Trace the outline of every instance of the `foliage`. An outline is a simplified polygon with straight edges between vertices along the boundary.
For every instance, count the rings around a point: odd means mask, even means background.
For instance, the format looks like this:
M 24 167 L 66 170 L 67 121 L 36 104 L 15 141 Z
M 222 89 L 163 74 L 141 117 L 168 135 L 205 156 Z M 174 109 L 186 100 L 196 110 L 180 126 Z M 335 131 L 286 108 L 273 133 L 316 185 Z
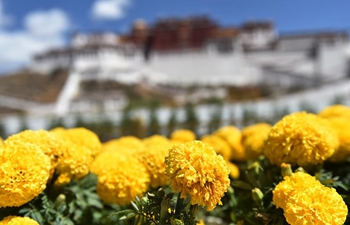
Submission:
M 170 116 L 167 126 L 167 135 L 169 136 L 176 128 L 177 122 L 178 124 L 177 118 L 176 109 L 173 109 Z
M 180 193 L 174 194 L 169 187 L 158 189 L 155 193 L 149 192 L 145 196 L 141 198 L 137 198 L 135 202 L 131 202 L 131 208 L 129 209 L 120 211 L 115 214 L 118 218 L 118 221 L 126 221 L 125 224 L 166 225 L 184 224 L 189 225 L 196 225 L 198 221 L 196 219 L 197 205 L 189 205 L 189 198 L 185 199 L 180 198 Z
M 194 131 L 196 133 L 199 123 L 199 121 L 193 104 L 189 103 L 187 103 L 185 107 L 185 115 L 184 128 Z
M 213 108 L 211 114 L 211 118 L 208 124 L 208 133 L 211 133 L 218 129 L 220 127 L 222 120 L 222 115 L 223 111 L 222 107 L 223 107 L 221 103 L 213 105 Z
M 54 179 L 52 180 L 51 185 L 48 185 L 47 189 L 34 199 L 28 203 L 18 208 L 13 207 L 0 209 L 0 220 L 9 215 L 17 215 L 30 217 L 37 221 L 42 225 L 63 225 L 86 224 L 96 225 L 99 224 L 115 224 L 115 219 L 108 217 L 117 210 L 120 210 L 120 206 L 103 204 L 96 193 L 97 176 L 90 174 L 78 181 L 74 181 L 62 188 L 53 187 Z
M 147 132 L 148 130 L 148 135 L 159 134 L 160 132 L 160 125 L 158 119 L 157 112 L 159 108 L 159 104 L 157 103 L 155 103 L 150 107 L 149 112 L 150 110 L 149 121 Z
M 283 158 L 276 164 L 267 153 L 272 140 L 270 136 L 265 139 L 258 155 L 250 158 L 244 143 L 244 131 L 232 125 L 226 127 L 230 132 L 220 137 L 219 124 L 222 107 L 218 105 L 213 111 L 210 135 L 218 138 L 227 145 L 233 155 L 225 156 L 214 143 L 208 148 L 203 148 L 201 142 L 196 140 L 199 149 L 186 145 L 190 142 L 181 143 L 160 135 L 153 135 L 153 142 L 146 145 L 146 130 L 142 120 L 133 118 L 129 107 L 125 109 L 121 124 L 121 136 L 132 135 L 137 137 L 126 137 L 123 144 L 119 139 L 113 140 L 120 145 L 116 149 L 110 142 L 108 150 L 104 142 L 96 155 L 88 156 L 96 159 L 87 168 L 97 174 L 89 173 L 83 177 L 70 177 L 66 183 L 57 183 L 59 177 L 57 165 L 53 166 L 58 158 L 73 153 L 68 151 L 60 151 L 59 146 L 44 136 L 36 150 L 44 149 L 48 152 L 61 152 L 56 155 L 49 155 L 52 168 L 48 166 L 47 175 L 37 196 L 17 207 L 8 207 L 0 208 L 0 221 L 10 215 L 30 217 L 42 225 L 158 225 L 195 225 L 202 221 L 207 225 L 285 225 L 291 220 L 286 219 L 286 208 L 277 208 L 274 196 L 279 185 L 299 173 L 305 173 L 322 187 L 335 195 L 350 208 L 350 150 L 336 162 L 326 157 L 322 147 L 312 147 L 313 154 L 321 158 L 320 154 L 326 158 L 316 163 L 299 163 L 291 161 L 286 164 L 286 150 L 283 156 L 278 156 L 283 148 L 291 144 L 288 155 L 299 157 L 299 153 L 305 153 L 303 147 L 314 142 L 321 143 L 325 139 L 306 130 L 319 123 L 320 115 L 310 124 L 300 119 L 288 121 L 280 130 L 276 123 L 268 133 L 280 138 L 274 143 L 277 151 L 273 156 Z M 167 176 L 164 183 L 152 186 L 147 180 L 144 190 L 132 196 L 133 201 L 128 200 L 118 205 L 103 202 L 98 184 L 105 181 L 101 178 L 114 168 L 126 178 L 122 181 L 114 182 L 115 174 L 110 178 L 114 181 L 107 185 L 115 186 L 127 184 L 126 194 L 140 178 L 141 170 L 148 171 L 146 175 L 148 181 L 149 171 L 156 169 Z M 19 161 L 8 160 L 3 155 L 6 148 L 10 149 L 11 145 L 7 138 L 0 147 L 0 171 L 9 170 L 26 158 L 18 154 L 9 156 Z M 77 125 L 98 131 L 101 137 L 109 138 L 116 132 L 112 122 L 106 120 L 99 128 L 95 123 L 79 120 Z M 186 117 L 184 126 L 191 131 L 196 131 L 198 127 L 198 118 L 192 104 L 188 104 L 185 109 Z M 199 207 L 200 201 L 192 201 L 204 197 L 207 201 L 212 201 L 218 194 L 217 184 L 224 178 L 227 182 L 214 206 Z M 13 187 L 12 182 L 17 182 L 23 171 L 12 169 L 7 183 L 0 187 L 0 193 L 4 190 L 4 186 Z M 159 163 L 147 154 L 142 158 L 142 152 L 167 152 L 163 164 L 161 155 Z M 169 131 L 176 129 L 176 112 L 174 109 L 168 123 Z M 344 110 L 350 110 L 343 107 L 331 110 L 333 116 L 348 116 Z M 240 175 L 229 177 L 230 172 L 227 168 L 230 163 L 239 169 Z M 18 140 L 12 145 L 19 149 L 24 143 L 34 147 L 34 141 L 30 144 L 28 140 Z M 149 115 L 153 124 L 158 124 L 155 112 L 158 106 L 152 105 L 153 115 Z M 76 158 L 67 162 L 67 169 L 83 170 L 74 166 Z M 222 167 L 227 172 L 219 178 L 213 175 Z M 299 123 L 308 127 L 302 127 L 300 135 L 292 125 Z M 221 159 L 222 163 L 213 162 L 208 167 L 204 165 L 216 157 Z M 31 169 L 38 165 L 43 165 L 45 160 L 41 159 L 31 165 Z M 92 141 L 85 135 L 77 135 L 78 140 Z M 344 224 L 350 224 L 350 216 L 344 213 Z M 245 121 L 252 124 L 255 118 L 253 114 Z M 287 127 L 290 132 L 284 137 L 282 130 Z M 97 172 L 92 169 L 96 162 L 100 163 Z M 303 185 L 294 182 L 293 191 Z M 330 127 L 326 132 L 328 138 L 334 128 Z M 243 152 L 242 158 L 237 157 L 237 149 Z M 290 193 L 281 187 L 282 196 Z M 347 139 L 339 140 L 347 148 Z M 130 165 L 134 165 L 136 173 L 131 173 Z M 177 157 L 170 160 L 165 160 L 175 153 Z M 114 190 L 115 198 L 125 198 L 125 196 L 119 196 Z M 321 208 L 327 213 L 331 213 L 332 209 Z M 83 149 L 90 154 L 92 149 L 86 150 L 81 143 Z M 319 201 L 313 194 L 312 201 Z M 186 166 L 177 163 L 186 161 Z M 309 184 L 309 193 L 314 186 Z M 4 182 L 3 176 L 10 174 L 0 176 L 0 181 Z M 154 128 L 154 134 L 160 131 Z M 185 193 L 189 187 L 191 192 Z M 201 192 L 203 188 L 209 192 Z M 316 127 L 315 132 L 321 130 Z M 302 214 L 297 215 L 304 219 Z

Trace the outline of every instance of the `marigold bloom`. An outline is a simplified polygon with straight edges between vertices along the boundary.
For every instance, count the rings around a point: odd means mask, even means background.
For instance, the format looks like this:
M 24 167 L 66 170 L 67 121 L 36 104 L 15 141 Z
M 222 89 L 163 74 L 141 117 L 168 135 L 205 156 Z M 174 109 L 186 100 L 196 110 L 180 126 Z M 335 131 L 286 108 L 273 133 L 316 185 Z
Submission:
M 164 160 L 168 153 L 169 149 L 173 146 L 171 142 L 169 141 L 165 142 L 161 141 L 160 143 L 149 143 L 145 145 L 145 148 L 137 153 L 136 157 L 146 168 L 150 176 L 150 186 L 155 187 L 157 187 L 165 185 L 169 183 L 169 180 L 165 172 L 165 164 Z
M 340 105 L 339 104 L 335 105 L 329 106 L 323 109 L 318 115 L 324 118 L 339 117 L 343 117 L 350 118 L 350 107 L 344 105 Z
M 266 123 L 258 123 L 244 128 L 242 131 L 242 143 L 245 149 L 246 158 L 249 159 L 257 159 L 262 153 L 262 149 L 265 141 L 271 128 L 271 125 Z
M 11 216 L 7 216 L 2 220 L 0 221 L 0 225 L 38 225 L 40 224 L 36 221 L 28 217 Z
M 205 225 L 204 221 L 202 219 L 196 224 L 199 225 Z
M 231 159 L 234 160 L 241 161 L 245 160 L 245 154 L 243 146 L 241 143 L 242 135 L 241 131 L 237 128 L 233 126 L 227 126 L 219 128 L 216 132 L 215 130 L 214 135 L 220 136 L 222 138 L 226 141 L 227 141 L 231 148 Z
M 61 182 L 64 180 L 68 181 L 68 177 L 69 177 L 76 180 L 80 179 L 89 173 L 89 169 L 91 162 L 92 164 L 93 159 L 91 155 L 91 151 L 87 148 L 83 146 L 79 146 L 75 144 L 70 144 L 70 148 L 62 154 L 61 158 L 60 158 L 56 167 L 56 172 L 61 175 L 59 175 L 58 179 L 60 184 L 65 184 Z M 68 183 L 70 182 L 65 182 Z
M 98 154 L 102 149 L 102 145 L 97 135 L 93 132 L 85 128 L 74 128 L 68 129 L 59 128 L 51 130 L 51 131 L 62 138 L 70 141 L 77 145 L 83 146 L 87 148 L 91 151 L 91 155 L 94 156 Z
M 42 149 L 34 144 L 23 142 L 9 142 L 5 141 L 4 145 L 0 149 L 0 208 L 5 207 L 20 206 L 28 202 L 41 193 L 46 188 L 46 184 L 49 178 L 50 170 L 51 167 L 50 158 L 43 153 Z
M 288 223 L 295 225 L 311 224 L 332 225 L 344 224 L 348 211 L 347 207 L 342 198 L 336 191 L 335 189 L 323 186 L 322 184 L 313 177 L 305 173 L 299 172 L 288 176 L 284 177 L 284 181 L 280 182 L 275 188 L 273 192 L 273 201 L 277 207 L 281 207 L 284 211 L 284 215 Z
M 7 139 L 5 144 L 10 142 L 13 143 L 22 142 L 31 143 L 39 147 L 51 160 L 51 176 L 55 170 L 61 177 L 61 173 L 66 178 L 65 180 L 69 182 L 68 177 L 75 179 L 79 179 L 89 173 L 89 164 L 92 162 L 91 151 L 83 146 L 79 146 L 66 140 L 61 138 L 54 133 L 43 130 L 34 131 L 32 130 L 26 130 L 11 136 Z
M 286 205 L 290 196 L 295 192 L 301 192 L 307 188 L 310 187 L 320 186 L 320 182 L 316 180 L 316 178 L 309 175 L 309 174 L 302 172 L 296 172 L 298 173 L 293 173 L 292 175 L 284 177 L 284 181 L 280 182 L 275 188 L 273 192 L 273 201 L 276 206 L 276 207 L 285 208 Z
M 226 161 L 228 167 L 230 171 L 230 174 L 231 178 L 235 179 L 239 178 L 240 172 L 238 166 L 237 166 L 234 164 L 228 161 Z
M 339 143 L 336 133 L 327 121 L 313 114 L 304 112 L 298 112 L 285 116 L 273 126 L 264 144 L 263 152 L 273 165 L 274 164 L 281 165 L 282 163 L 297 164 L 301 166 L 321 163 L 332 156 Z
M 120 138 L 111 140 L 103 144 L 102 147 L 103 150 L 114 150 L 123 147 L 125 147 L 129 149 L 134 149 L 138 150 L 143 148 L 144 146 L 142 142 L 143 141 L 138 138 L 133 136 L 125 136 Z
M 186 129 L 180 129 L 173 131 L 170 136 L 170 139 L 174 141 L 177 141 L 183 143 L 190 141 L 192 141 L 196 139 L 196 136 L 194 132 L 190 130 Z
M 156 134 L 157 135 L 153 135 L 149 137 L 143 139 L 142 141 L 145 146 L 149 145 L 158 144 L 167 144 L 169 143 L 169 139 L 166 137 L 165 136 Z
M 231 148 L 229 144 L 222 138 L 216 135 L 206 135 L 201 138 L 201 141 L 210 145 L 215 148 L 216 153 L 222 155 L 225 160 L 229 161 L 231 158 Z
M 8 137 L 6 141 L 7 143 L 12 142 L 12 143 L 19 142 L 23 142 L 35 144 L 35 145 L 39 146 L 42 151 L 51 159 L 52 168 L 53 170 L 56 166 L 59 158 L 62 154 L 63 149 L 68 146 L 64 147 L 61 140 L 53 134 L 47 131 L 43 130 L 36 130 L 38 131 L 30 130 L 27 130 L 20 132 L 9 137 Z
M 333 117 L 327 119 L 336 132 L 338 137 L 339 142 L 339 146 L 336 150 L 334 154 L 329 158 L 330 161 L 335 162 L 346 161 L 348 157 L 349 159 L 350 153 L 350 128 L 350 118 L 342 117 Z
M 217 155 L 213 147 L 200 141 L 192 141 L 182 144 L 173 146 L 173 148 L 169 150 L 169 153 L 165 159 L 166 167 L 166 173 L 170 180 L 170 186 L 174 192 L 181 192 L 181 198 L 185 198 L 188 194 L 191 198 L 191 204 L 196 204 L 206 206 L 209 211 L 214 209 L 217 204 L 222 205 L 221 198 L 227 190 L 230 184 L 229 176 L 229 170 L 225 161 L 222 156 Z
M 94 174 L 98 175 L 102 173 L 106 170 L 108 170 L 109 166 L 114 164 L 114 159 L 119 157 L 118 156 L 122 154 L 121 153 L 117 151 L 109 150 L 102 152 L 95 157 L 93 161 L 90 165 L 90 172 L 94 173 Z M 121 155 L 123 156 L 125 155 L 123 154 Z
M 140 196 L 147 191 L 150 180 L 149 176 L 143 164 L 136 159 L 128 156 L 112 153 L 109 158 L 105 165 L 105 170 L 100 171 L 98 175 L 97 193 L 102 200 L 107 203 L 113 203 L 121 205 L 129 204 L 131 201 L 135 200 L 136 196 Z

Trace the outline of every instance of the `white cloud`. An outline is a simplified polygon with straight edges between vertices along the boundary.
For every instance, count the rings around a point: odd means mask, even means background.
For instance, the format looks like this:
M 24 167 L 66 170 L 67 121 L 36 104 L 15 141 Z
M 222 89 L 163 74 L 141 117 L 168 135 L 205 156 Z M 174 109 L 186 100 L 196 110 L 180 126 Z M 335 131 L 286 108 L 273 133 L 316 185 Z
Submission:
M 58 9 L 51 9 L 53 10 L 43 11 L 39 11 L 33 12 L 26 16 L 25 21 L 25 26 L 28 31 L 35 35 L 40 36 L 50 36 L 59 34 L 68 30 L 69 28 L 69 21 L 65 13 L 62 11 Z
M 65 32 L 69 30 L 70 26 L 69 20 L 66 14 L 62 11 L 58 9 L 52 9 L 54 10 L 32 12 L 25 17 L 24 22 L 24 28 L 16 31 L 8 31 L 4 29 L 0 30 L 0 47 L 1 51 L 0 58 L 0 71 L 4 72 L 4 71 L 28 64 L 34 54 L 42 52 L 54 47 L 57 47 L 65 45 Z
M 125 16 L 125 12 L 127 8 L 130 4 L 130 0 L 96 0 L 93 5 L 92 8 L 92 14 L 95 19 L 102 20 L 114 20 L 122 18 Z

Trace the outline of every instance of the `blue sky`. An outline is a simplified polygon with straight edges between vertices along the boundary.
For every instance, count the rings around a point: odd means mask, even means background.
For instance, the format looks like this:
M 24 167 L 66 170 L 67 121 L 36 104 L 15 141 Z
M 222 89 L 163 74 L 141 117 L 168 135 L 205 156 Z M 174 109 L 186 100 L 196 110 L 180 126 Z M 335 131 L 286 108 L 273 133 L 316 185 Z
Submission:
M 70 33 L 74 31 L 88 32 L 110 30 L 122 33 L 127 32 L 134 20 L 141 18 L 152 24 L 158 18 L 174 16 L 181 17 L 202 14 L 206 14 L 224 26 L 238 26 L 245 21 L 269 19 L 274 21 L 279 32 L 310 31 L 333 29 L 350 30 L 350 1 L 346 0 L 238 0 L 61 0 L 57 1 L 51 0 L 0 0 L 0 71 L 10 70 L 29 63 L 31 55 L 54 47 L 66 45 Z

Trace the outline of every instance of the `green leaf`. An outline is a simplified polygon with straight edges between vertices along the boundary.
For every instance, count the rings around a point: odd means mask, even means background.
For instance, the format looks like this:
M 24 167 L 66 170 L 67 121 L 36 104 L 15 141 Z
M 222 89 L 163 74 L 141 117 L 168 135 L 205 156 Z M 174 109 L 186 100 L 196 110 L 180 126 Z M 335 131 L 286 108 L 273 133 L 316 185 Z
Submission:
M 87 202 L 89 206 L 93 206 L 99 209 L 102 209 L 103 207 L 103 205 L 99 199 L 93 198 L 87 198 Z
M 31 211 L 30 216 L 32 218 L 38 222 L 40 224 L 45 224 L 44 218 L 43 217 L 40 213 L 39 211 Z
M 245 171 L 245 174 L 248 180 L 253 187 L 256 187 L 261 188 L 261 186 L 259 184 L 249 171 Z
M 264 171 L 260 169 L 259 171 L 258 180 L 259 185 L 261 185 L 263 187 L 269 187 L 273 185 L 273 183 L 271 181 L 266 175 Z
M 250 184 L 242 181 L 236 180 L 238 181 L 232 181 L 231 184 L 232 186 L 238 188 L 248 190 L 252 190 L 253 188 Z
M 115 215 L 116 216 L 121 217 L 118 219 L 120 219 L 125 216 L 126 218 L 126 214 L 127 215 L 131 213 L 134 213 L 135 215 L 135 211 L 130 209 L 126 209 L 126 210 L 119 211 L 112 214 L 111 216 Z
M 250 218 L 245 218 L 245 220 L 246 220 L 252 225 L 261 225 L 261 223 L 257 222 L 254 220 Z
M 131 206 L 137 211 L 139 211 L 139 209 L 137 205 L 135 205 L 137 204 L 132 201 L 131 202 Z

